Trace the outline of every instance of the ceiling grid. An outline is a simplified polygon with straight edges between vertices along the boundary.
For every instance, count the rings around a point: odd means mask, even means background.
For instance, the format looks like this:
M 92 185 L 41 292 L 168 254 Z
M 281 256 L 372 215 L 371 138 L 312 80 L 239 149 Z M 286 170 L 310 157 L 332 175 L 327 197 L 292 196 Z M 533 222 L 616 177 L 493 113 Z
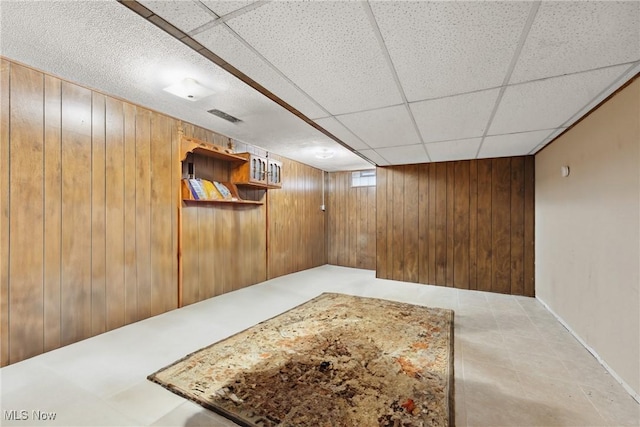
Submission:
M 327 171 L 370 169 L 369 159 L 379 166 L 535 154 L 640 71 L 640 1 L 623 1 L 448 2 L 436 1 L 318 1 L 122 0 L 96 1 L 82 0 L 75 2 L 0 2 L 0 55 L 59 76 Z M 196 102 L 177 98 L 161 90 L 187 77 L 195 80 L 215 93 Z M 206 113 L 215 108 L 241 119 L 242 123 L 232 124 Z M 316 158 L 317 152 L 334 151 L 330 159 Z
M 490 115 L 475 156 L 477 158 L 481 151 L 486 137 L 502 99 L 507 86 L 510 83 L 511 77 L 521 53 L 523 47 L 532 26 L 540 5 L 540 1 L 536 1 L 532 5 L 526 22 L 521 35 L 519 41 L 508 68 L 493 108 Z

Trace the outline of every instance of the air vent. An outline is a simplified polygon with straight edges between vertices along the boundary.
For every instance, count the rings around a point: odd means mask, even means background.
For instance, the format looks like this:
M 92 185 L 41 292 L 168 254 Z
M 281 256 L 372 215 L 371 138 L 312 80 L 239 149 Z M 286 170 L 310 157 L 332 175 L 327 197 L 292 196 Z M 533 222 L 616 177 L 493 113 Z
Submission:
M 209 113 L 232 123 L 238 123 L 243 121 L 239 119 L 224 112 L 217 109 L 211 109 L 213 110 L 208 110 Z

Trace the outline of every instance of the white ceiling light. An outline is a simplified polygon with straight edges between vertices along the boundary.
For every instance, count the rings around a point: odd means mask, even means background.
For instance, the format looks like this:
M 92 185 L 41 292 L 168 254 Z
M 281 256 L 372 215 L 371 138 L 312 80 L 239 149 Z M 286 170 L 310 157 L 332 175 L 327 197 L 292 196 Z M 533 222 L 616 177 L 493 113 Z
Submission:
M 212 95 L 216 92 L 198 83 L 195 79 L 189 78 L 185 78 L 181 81 L 165 88 L 163 90 L 185 99 L 192 101 L 196 101 Z
M 332 158 L 335 154 L 335 151 L 327 148 L 322 148 L 324 149 L 317 150 L 315 153 L 315 157 L 319 159 L 328 159 Z

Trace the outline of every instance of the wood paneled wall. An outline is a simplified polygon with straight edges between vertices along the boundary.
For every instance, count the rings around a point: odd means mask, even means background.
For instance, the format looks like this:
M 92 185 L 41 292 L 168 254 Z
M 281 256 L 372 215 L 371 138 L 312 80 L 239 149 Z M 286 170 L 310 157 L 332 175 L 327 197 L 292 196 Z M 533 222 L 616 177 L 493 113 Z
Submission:
M 328 227 L 328 264 L 374 270 L 376 269 L 376 187 L 351 187 L 351 172 L 329 173 L 327 203 Z
M 267 198 L 268 206 L 267 230 L 268 246 L 268 279 L 326 264 L 327 260 L 325 241 L 325 212 L 321 211 L 322 199 L 322 183 L 324 173 L 320 170 L 288 159 L 272 156 L 283 163 L 283 185 L 281 190 L 269 190 Z
M 0 70 L 1 131 L 0 136 L 0 288 L 2 344 L 1 364 L 5 365 L 177 307 L 177 208 L 179 171 L 176 167 L 178 121 L 56 78 L 2 58 Z
M 219 205 L 182 202 L 182 304 L 187 305 L 266 280 L 266 205 Z M 230 177 L 230 163 L 202 156 L 190 155 L 183 165 L 183 177 L 187 177 L 187 163 L 193 160 L 196 177 L 216 181 L 227 182 Z M 183 127 L 185 136 L 192 137 L 226 147 L 230 138 L 186 123 Z M 266 201 L 265 190 L 255 190 L 247 189 L 242 191 L 241 197 L 248 199 Z M 254 147 L 242 145 L 235 150 L 248 151 Z
M 534 157 L 520 157 L 448 162 L 378 168 L 377 173 L 377 277 L 382 278 L 468 289 L 534 296 Z

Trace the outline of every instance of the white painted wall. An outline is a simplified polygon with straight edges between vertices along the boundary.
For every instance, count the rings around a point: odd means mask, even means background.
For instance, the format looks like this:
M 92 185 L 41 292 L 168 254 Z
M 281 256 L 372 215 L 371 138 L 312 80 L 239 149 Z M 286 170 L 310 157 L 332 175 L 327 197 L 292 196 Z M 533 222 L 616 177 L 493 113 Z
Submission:
M 535 212 L 536 220 L 536 295 L 554 311 L 626 384 L 636 396 L 640 396 L 640 77 L 536 156 Z M 570 175 L 564 179 L 560 174 L 563 164 L 570 166 Z

